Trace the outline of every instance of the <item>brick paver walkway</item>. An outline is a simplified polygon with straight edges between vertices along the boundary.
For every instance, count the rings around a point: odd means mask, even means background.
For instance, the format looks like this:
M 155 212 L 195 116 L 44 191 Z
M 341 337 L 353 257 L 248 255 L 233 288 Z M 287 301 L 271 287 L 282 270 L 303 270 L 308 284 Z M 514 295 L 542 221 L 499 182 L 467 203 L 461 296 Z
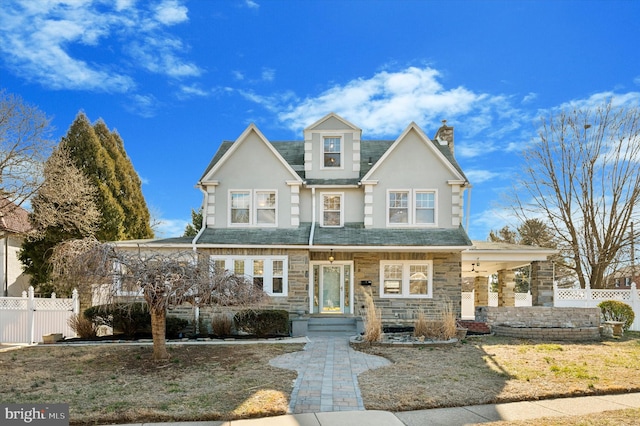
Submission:
M 349 336 L 317 335 L 309 335 L 310 342 L 305 346 L 304 351 L 286 354 L 270 360 L 270 365 L 281 368 L 296 370 L 298 374 L 291 396 L 289 410 L 292 414 L 338 411 L 365 410 L 358 385 L 357 376 L 364 371 L 381 367 L 391 363 L 386 359 L 356 351 L 349 347 Z

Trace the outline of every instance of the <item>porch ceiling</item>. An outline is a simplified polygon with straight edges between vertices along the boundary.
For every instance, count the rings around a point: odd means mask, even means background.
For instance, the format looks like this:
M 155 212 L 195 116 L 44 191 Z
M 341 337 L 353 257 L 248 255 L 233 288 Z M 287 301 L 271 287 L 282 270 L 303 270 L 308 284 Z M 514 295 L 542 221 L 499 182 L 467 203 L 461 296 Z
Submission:
M 462 252 L 462 277 L 487 276 L 496 273 L 500 270 L 506 269 L 507 270 L 525 266 L 535 261 L 545 261 L 550 256 L 559 252 L 553 249 L 530 246 L 488 242 L 484 241 L 472 241 L 474 246 Z

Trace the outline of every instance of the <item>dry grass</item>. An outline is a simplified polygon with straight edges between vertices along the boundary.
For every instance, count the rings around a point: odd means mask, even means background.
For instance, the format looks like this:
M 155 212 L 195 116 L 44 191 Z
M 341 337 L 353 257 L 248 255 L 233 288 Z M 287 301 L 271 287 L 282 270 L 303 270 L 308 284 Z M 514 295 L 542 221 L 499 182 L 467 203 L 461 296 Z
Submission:
M 366 312 L 364 320 L 364 329 L 363 340 L 366 342 L 379 342 L 382 337 L 382 325 L 381 312 L 376 309 L 373 299 L 370 294 L 365 292 L 366 305 Z
M 231 335 L 233 324 L 233 319 L 229 314 L 225 313 L 219 313 L 214 315 L 211 322 L 213 334 L 217 336 L 227 336 Z
M 557 417 L 548 417 L 540 419 L 521 421 L 505 421 L 486 423 L 482 423 L 482 426 L 538 426 L 542 425 L 547 426 L 637 426 L 640 422 L 640 409 L 629 409 L 625 410 L 608 411 L 600 413 L 579 416 Z
M 426 318 L 424 311 L 420 310 L 417 315 L 416 321 L 414 323 L 414 336 L 419 338 L 422 337 L 430 337 L 431 329 L 430 325 Z
M 626 333 L 624 339 L 590 343 L 543 343 L 496 337 L 475 337 L 467 339 L 466 343 L 446 346 L 387 347 L 383 346 L 361 347 L 363 351 L 388 358 L 392 361 L 392 365 L 363 373 L 358 378 L 366 408 L 393 411 L 403 411 L 429 408 L 543 399 L 557 397 L 640 391 L 640 333 Z
M 0 392 L 4 403 L 41 403 L 62 402 L 70 404 L 71 425 L 96 424 L 237 419 L 278 415 L 286 413 L 296 372 L 270 367 L 267 360 L 285 353 L 302 350 L 302 344 L 265 344 L 261 345 L 195 345 L 169 346 L 171 358 L 168 362 L 152 362 L 152 346 L 93 345 L 89 346 L 40 346 L 0 353 L 0 375 L 6 378 L 0 383 Z
M 89 339 L 97 337 L 98 331 L 98 326 L 83 315 L 73 314 L 68 320 L 67 322 L 70 328 L 81 338 L 85 339 Z
M 91 424 L 218 420 L 273 416 L 286 413 L 296 372 L 268 366 L 268 360 L 284 353 L 302 350 L 302 344 L 250 345 L 182 345 L 169 347 L 171 360 L 154 364 L 151 360 L 152 347 L 138 345 L 40 346 L 0 353 L 0 374 L 5 378 L 0 384 L 0 392 L 4 403 L 66 402 L 70 404 L 71 425 Z M 640 333 L 627 332 L 624 338 L 584 344 L 537 342 L 488 336 L 468 338 L 466 342 L 445 346 L 400 347 L 370 346 L 362 351 L 388 357 L 393 365 L 363 373 L 358 378 L 365 405 L 368 409 L 396 411 L 573 396 L 640 391 Z M 636 425 L 640 410 L 627 410 L 595 415 L 531 422 L 502 422 L 497 425 Z

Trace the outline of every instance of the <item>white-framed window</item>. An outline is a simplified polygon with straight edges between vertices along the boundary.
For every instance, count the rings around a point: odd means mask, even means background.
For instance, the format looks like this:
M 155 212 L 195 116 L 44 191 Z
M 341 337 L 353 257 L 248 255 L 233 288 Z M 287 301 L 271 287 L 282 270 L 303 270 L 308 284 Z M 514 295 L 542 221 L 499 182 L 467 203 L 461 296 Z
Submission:
M 216 269 L 220 268 L 239 275 L 243 275 L 249 278 L 271 296 L 287 296 L 288 292 L 288 256 L 236 256 L 212 255 L 210 258 Z
M 320 194 L 322 202 L 321 205 L 322 210 L 321 215 L 321 227 L 340 227 L 344 226 L 344 193 L 322 193 Z
M 412 190 L 404 189 L 398 190 L 387 190 L 387 226 L 435 226 L 437 223 L 437 190 L 415 189 Z
M 432 298 L 432 292 L 433 262 L 429 260 L 425 261 L 380 261 L 380 294 L 382 298 Z
M 323 138 L 323 168 L 342 168 L 342 144 L 341 137 L 333 136 L 327 136 Z
M 277 226 L 277 191 L 273 190 L 229 190 L 229 226 Z

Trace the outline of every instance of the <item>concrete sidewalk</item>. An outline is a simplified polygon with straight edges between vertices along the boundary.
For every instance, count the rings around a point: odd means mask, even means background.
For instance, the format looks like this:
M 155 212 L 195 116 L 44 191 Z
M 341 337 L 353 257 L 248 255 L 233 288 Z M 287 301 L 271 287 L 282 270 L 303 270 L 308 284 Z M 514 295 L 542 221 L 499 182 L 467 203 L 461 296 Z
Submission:
M 143 423 L 120 426 L 279 426 L 443 426 L 458 426 L 478 424 L 497 421 L 508 421 L 538 419 L 546 417 L 585 415 L 607 411 L 634 408 L 640 408 L 640 393 L 555 399 L 546 400 L 435 409 L 393 413 L 382 411 L 344 411 L 295 414 L 264 418 L 222 422 L 218 421 L 173 423 Z

